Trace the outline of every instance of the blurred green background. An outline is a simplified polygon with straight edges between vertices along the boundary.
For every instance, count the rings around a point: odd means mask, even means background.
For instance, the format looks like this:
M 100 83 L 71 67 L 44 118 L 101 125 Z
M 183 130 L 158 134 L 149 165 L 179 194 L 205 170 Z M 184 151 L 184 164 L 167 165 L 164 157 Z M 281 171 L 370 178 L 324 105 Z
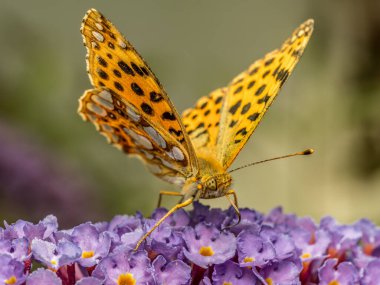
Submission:
M 71 226 L 87 220 L 106 220 L 119 213 L 131 214 L 141 210 L 147 216 L 155 207 L 159 190 L 175 189 L 151 175 L 138 160 L 129 158 L 106 143 L 91 124 L 83 122 L 77 113 L 78 99 L 86 89 L 91 88 L 85 69 L 85 50 L 79 30 L 82 18 L 89 8 L 96 8 L 112 21 L 144 57 L 165 87 L 174 104 L 180 112 L 217 87 L 223 86 L 256 59 L 279 46 L 300 23 L 309 18 L 315 18 L 315 31 L 303 57 L 273 106 L 232 167 L 312 147 L 317 150 L 313 156 L 293 158 L 244 169 L 234 174 L 234 188 L 238 194 L 241 206 L 266 211 L 280 204 L 286 211 L 318 218 L 331 214 L 343 223 L 366 217 L 380 223 L 380 1 L 367 0 L 327 1 L 215 1 L 71 1 L 2 1 L 0 11 L 0 220 L 13 221 L 18 218 L 37 221 L 50 213 L 57 215 L 62 226 Z M 228 207 L 227 199 L 203 200 L 214 206 Z M 172 206 L 176 200 L 167 198 L 165 206 Z

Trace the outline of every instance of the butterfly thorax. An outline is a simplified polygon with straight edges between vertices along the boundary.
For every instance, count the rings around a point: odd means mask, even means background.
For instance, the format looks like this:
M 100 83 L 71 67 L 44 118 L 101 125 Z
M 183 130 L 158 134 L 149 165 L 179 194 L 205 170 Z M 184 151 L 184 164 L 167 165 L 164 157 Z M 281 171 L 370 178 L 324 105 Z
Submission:
M 232 179 L 229 173 L 227 173 L 220 163 L 215 159 L 211 156 L 203 153 L 197 153 L 197 157 L 200 171 L 196 176 L 189 178 L 185 183 L 182 192 L 186 197 L 195 197 L 195 199 L 208 199 L 220 197 L 225 195 L 231 185 Z

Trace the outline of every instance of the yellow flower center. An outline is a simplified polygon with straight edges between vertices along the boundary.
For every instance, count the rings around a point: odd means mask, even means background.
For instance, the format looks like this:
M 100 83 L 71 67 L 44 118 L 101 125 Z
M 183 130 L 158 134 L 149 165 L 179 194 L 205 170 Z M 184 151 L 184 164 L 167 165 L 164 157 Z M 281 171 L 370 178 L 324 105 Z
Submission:
M 333 280 L 329 282 L 328 285 L 340 285 L 340 284 L 337 280 Z
M 15 284 L 17 282 L 17 278 L 15 276 L 11 276 L 9 279 L 5 280 L 5 284 Z
M 202 246 L 199 251 L 199 253 L 203 256 L 213 256 L 214 254 L 214 252 L 210 246 Z
M 232 282 L 223 282 L 223 285 L 233 285 Z
M 311 254 L 309 253 L 305 253 L 301 255 L 302 260 L 303 259 L 310 258 L 311 256 Z
M 94 251 L 83 251 L 82 254 L 82 258 L 90 258 L 94 256 Z
M 247 263 L 250 262 L 254 262 L 255 260 L 255 258 L 253 257 L 245 257 L 243 261 Z
M 51 264 L 55 266 L 56 264 L 57 266 L 57 261 L 53 259 L 50 261 Z
M 132 273 L 124 273 L 119 275 L 117 282 L 118 285 L 135 285 L 136 283 L 136 279 L 134 278 Z
M 265 281 L 266 281 L 268 285 L 273 285 L 274 284 L 272 279 L 268 277 L 268 278 L 265 279 Z

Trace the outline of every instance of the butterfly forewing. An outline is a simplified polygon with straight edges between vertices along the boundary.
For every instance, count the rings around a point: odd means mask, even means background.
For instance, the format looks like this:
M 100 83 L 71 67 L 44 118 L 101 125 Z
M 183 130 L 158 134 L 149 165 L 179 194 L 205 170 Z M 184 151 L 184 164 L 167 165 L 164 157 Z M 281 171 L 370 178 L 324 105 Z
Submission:
M 291 73 L 303 52 L 311 35 L 313 28 L 313 20 L 308 20 L 296 29 L 291 36 L 285 42 L 280 49 L 274 51 L 268 54 L 263 58 L 255 62 L 245 71 L 235 77 L 227 88 L 227 90 L 221 111 L 220 126 L 216 141 L 217 149 L 216 154 L 217 158 L 226 170 L 229 167 L 254 131 L 258 125 L 266 111 L 274 100 L 285 81 Z
M 88 51 L 87 58 L 87 68 L 94 90 L 87 91 L 81 99 L 81 107 L 80 112 L 105 132 L 114 144 L 114 136 L 118 136 L 117 146 L 129 154 L 136 154 L 150 165 L 157 165 L 159 160 L 166 159 L 162 167 L 160 176 L 166 176 L 166 171 L 176 171 L 187 177 L 197 172 L 198 166 L 192 145 L 185 131 L 178 114 L 161 85 L 149 67 L 132 46 L 105 17 L 95 10 L 90 9 L 83 20 L 81 31 Z M 111 99 L 106 103 L 93 102 L 92 98 L 105 100 L 99 95 L 102 91 L 110 93 Z M 128 116 L 128 110 L 131 110 L 140 117 L 140 121 L 133 121 L 133 117 Z M 107 125 L 112 119 L 112 128 L 118 127 L 119 134 L 109 128 L 107 130 L 101 127 Z M 152 144 L 153 149 L 142 147 L 143 137 Z M 111 110 L 104 105 L 111 105 L 115 108 Z M 153 156 L 154 164 L 147 158 Z M 106 116 L 98 115 L 107 112 Z M 144 153 L 138 150 L 141 146 Z M 123 131 L 125 127 L 131 131 Z M 127 110 L 121 110 L 126 105 Z M 144 127 L 150 128 L 145 132 Z M 87 108 L 89 105 L 95 109 Z M 106 124 L 103 120 L 108 120 Z

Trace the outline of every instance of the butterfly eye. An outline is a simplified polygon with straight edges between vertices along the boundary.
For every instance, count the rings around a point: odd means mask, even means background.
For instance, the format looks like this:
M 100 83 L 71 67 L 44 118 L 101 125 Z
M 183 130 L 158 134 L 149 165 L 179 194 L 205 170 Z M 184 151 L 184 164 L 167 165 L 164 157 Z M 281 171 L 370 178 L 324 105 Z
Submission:
M 209 190 L 216 190 L 217 188 L 217 183 L 215 179 L 213 178 L 211 178 L 207 180 L 206 183 L 206 188 Z

